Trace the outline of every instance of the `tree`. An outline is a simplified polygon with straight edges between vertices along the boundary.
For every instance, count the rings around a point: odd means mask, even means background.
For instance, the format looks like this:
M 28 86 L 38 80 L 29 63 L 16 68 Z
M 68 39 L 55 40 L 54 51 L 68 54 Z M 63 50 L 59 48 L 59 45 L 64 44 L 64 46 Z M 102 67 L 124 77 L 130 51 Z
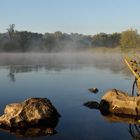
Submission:
M 96 47 L 117 47 L 119 45 L 120 35 L 119 33 L 108 34 L 104 33 L 100 33 L 95 35 L 92 37 L 92 45 Z
M 140 37 L 137 32 L 137 30 L 136 30 L 131 29 L 127 30 L 123 32 L 122 31 L 120 42 L 120 44 L 123 49 L 130 48 L 135 48 L 139 46 L 140 44 Z
M 46 51 L 52 52 L 56 46 L 56 38 L 52 35 L 54 34 L 48 34 L 44 35 L 46 36 L 44 39 L 45 50 L 46 49 L 48 50 Z
M 7 30 L 11 41 L 12 40 L 14 39 L 14 34 L 15 32 L 14 27 L 15 29 L 15 24 L 10 24 L 8 29 Z
M 28 32 L 24 31 L 20 32 L 17 32 L 17 36 L 16 41 L 18 42 L 19 46 L 19 50 L 23 52 L 25 52 L 26 51 L 29 40 L 28 37 Z

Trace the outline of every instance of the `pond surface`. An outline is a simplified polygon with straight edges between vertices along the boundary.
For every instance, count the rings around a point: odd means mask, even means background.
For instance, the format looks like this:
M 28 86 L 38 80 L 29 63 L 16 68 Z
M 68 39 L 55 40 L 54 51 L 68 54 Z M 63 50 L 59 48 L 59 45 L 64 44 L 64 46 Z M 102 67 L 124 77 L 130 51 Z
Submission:
M 127 67 L 124 63 L 122 56 L 119 54 L 112 54 L 92 53 L 88 54 L 88 53 L 49 54 L 32 54 L 0 54 L 0 112 L 2 115 L 6 104 L 16 102 L 20 102 L 30 97 L 44 97 L 50 99 L 61 115 L 62 116 L 59 121 L 56 127 L 57 134 L 50 136 L 37 137 L 31 138 L 19 137 L 13 134 L 2 131 L 0 131 L 0 139 L 9 139 L 11 140 L 18 139 L 53 140 L 110 140 L 115 139 L 119 140 L 132 139 L 132 137 L 129 132 L 129 126 L 127 123 L 115 122 L 110 122 L 105 119 L 98 110 L 89 109 L 82 105 L 86 102 L 94 100 L 99 102 L 101 98 L 105 93 L 109 89 L 115 88 L 131 93 L 132 84 L 134 79 L 131 74 Z M 92 87 L 97 87 L 99 90 L 98 94 L 91 94 L 87 89 Z

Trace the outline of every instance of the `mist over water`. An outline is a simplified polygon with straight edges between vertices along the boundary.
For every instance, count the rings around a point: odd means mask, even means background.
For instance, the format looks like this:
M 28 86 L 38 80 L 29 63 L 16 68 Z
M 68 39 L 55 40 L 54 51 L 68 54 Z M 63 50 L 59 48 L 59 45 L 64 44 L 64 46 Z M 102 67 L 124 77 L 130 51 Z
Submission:
M 11 66 L 16 69 L 17 67 L 17 69 L 20 67 L 31 68 L 29 69 L 33 70 L 33 68 L 42 68 L 58 70 L 69 69 L 78 69 L 91 66 L 92 67 L 93 66 L 98 69 L 107 69 L 115 73 L 123 73 L 127 75 L 131 75 L 130 71 L 129 71 L 124 62 L 123 57 L 121 54 L 117 53 L 105 53 L 99 52 L 95 53 L 83 52 L 75 53 L 77 52 L 65 53 L 67 52 L 63 53 L 0 53 L 0 66 Z

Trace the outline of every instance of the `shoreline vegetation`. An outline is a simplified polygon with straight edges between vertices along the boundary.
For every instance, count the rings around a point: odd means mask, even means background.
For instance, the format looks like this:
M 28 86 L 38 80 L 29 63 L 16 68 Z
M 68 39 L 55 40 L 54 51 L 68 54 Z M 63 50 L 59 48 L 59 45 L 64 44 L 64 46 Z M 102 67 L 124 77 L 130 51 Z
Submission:
M 30 32 L 26 31 L 17 31 L 14 24 L 11 24 L 5 33 L 0 33 L 0 52 L 45 52 L 43 53 L 50 52 L 79 52 L 83 51 L 92 52 L 107 52 L 111 53 L 116 52 L 127 52 L 131 51 L 136 52 L 140 52 L 140 36 L 137 31 L 138 30 L 130 29 L 126 30 L 121 33 L 111 33 L 113 34 L 100 33 L 93 35 L 86 35 L 75 33 L 68 34 L 66 33 L 62 33 L 61 31 L 57 31 L 53 33 L 47 33 L 47 32 L 43 34 Z

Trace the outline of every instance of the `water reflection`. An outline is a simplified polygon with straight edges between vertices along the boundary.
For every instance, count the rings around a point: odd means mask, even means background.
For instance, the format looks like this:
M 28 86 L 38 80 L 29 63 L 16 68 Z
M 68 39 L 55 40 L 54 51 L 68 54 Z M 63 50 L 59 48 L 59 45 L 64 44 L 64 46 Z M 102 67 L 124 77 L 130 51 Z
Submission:
M 107 112 L 102 112 L 102 110 L 100 110 L 102 115 L 105 120 L 112 123 L 116 122 L 123 123 L 127 123 L 128 125 L 128 130 L 130 131 L 128 131 L 133 138 L 137 140 L 140 140 L 140 117 L 138 116 L 134 117 L 134 116 L 121 115 L 117 115 Z M 99 103 L 95 101 L 89 101 L 85 103 L 84 102 L 84 106 L 88 107 L 90 109 L 99 109 Z
M 10 81 L 15 82 L 16 81 L 15 76 L 15 74 L 11 72 L 9 72 L 8 76 L 10 79 Z
M 134 124 L 129 124 L 129 132 L 132 137 L 133 138 L 135 139 L 133 140 L 140 140 L 140 125 Z
M 114 122 L 112 123 L 116 122 L 129 124 L 128 125 L 128 131 L 132 137 L 133 138 L 136 140 L 140 140 L 140 116 L 136 116 L 121 114 L 114 114 L 109 112 L 108 110 L 109 106 L 108 102 L 107 102 L 103 100 L 102 101 L 106 102 L 106 107 L 105 105 L 102 110 L 101 104 L 103 102 L 100 102 L 100 104 L 96 101 L 89 101 L 84 103 L 84 107 L 85 106 L 90 109 L 95 109 L 99 110 L 105 120 L 109 122 Z M 139 96 L 138 91 L 139 93 L 139 88 L 137 84 L 137 80 L 135 77 L 135 79 L 132 86 L 132 96 Z
M 9 133 L 15 135 L 17 137 L 40 137 L 49 135 L 53 135 L 57 134 L 57 131 L 55 129 L 57 125 L 59 120 L 57 118 L 55 121 L 51 122 L 51 125 L 49 122 L 49 125 L 45 125 L 46 123 L 39 125 L 38 127 L 32 128 L 29 127 L 29 128 L 20 129 L 16 128 L 7 129 L 3 128 L 0 128 L 1 131 Z
M 116 122 L 127 123 L 128 125 L 128 131 L 132 137 L 133 138 L 136 140 L 140 140 L 140 121 L 139 123 L 140 117 L 131 117 L 133 116 L 128 117 L 124 117 L 116 115 L 111 114 L 103 117 L 105 118 L 105 119 L 110 122 Z
M 104 117 L 107 121 L 112 122 L 116 122 L 127 123 L 128 125 L 128 131 L 132 137 L 133 138 L 136 140 L 140 140 L 140 121 L 139 123 L 140 117 L 131 117 L 133 116 L 129 117 L 123 117 L 111 114 L 112 115 L 104 116 Z

